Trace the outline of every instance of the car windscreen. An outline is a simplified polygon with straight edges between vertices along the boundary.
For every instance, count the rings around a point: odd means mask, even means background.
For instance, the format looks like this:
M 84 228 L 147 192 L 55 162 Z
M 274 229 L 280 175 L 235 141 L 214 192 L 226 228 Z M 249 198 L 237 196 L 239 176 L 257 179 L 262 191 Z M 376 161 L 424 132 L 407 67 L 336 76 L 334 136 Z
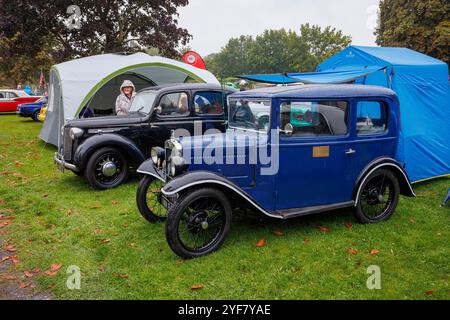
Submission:
M 235 128 L 244 129 L 262 132 L 268 132 L 270 128 L 271 101 L 264 99 L 237 99 L 239 100 L 230 99 L 229 104 L 229 128 Z
M 148 114 L 150 112 L 156 97 L 156 93 L 154 92 L 143 92 L 138 94 L 134 97 L 130 110 L 130 112 L 136 112 Z

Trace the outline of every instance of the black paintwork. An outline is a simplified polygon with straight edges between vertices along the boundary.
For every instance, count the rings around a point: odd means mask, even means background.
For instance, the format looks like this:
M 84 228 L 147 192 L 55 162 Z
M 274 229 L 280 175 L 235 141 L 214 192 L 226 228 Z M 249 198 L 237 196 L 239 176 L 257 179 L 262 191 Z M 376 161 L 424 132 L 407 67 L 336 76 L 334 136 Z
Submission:
M 86 130 L 84 135 L 73 143 L 72 152 L 72 161 L 65 161 L 75 165 L 82 171 L 91 154 L 100 147 L 113 146 L 127 153 L 133 166 L 137 167 L 146 159 L 150 157 L 151 148 L 157 146 L 163 147 L 166 140 L 170 138 L 171 130 L 185 129 L 194 135 L 194 122 L 200 121 L 209 128 L 213 127 L 225 132 L 227 107 L 225 98 L 225 115 L 209 116 L 195 115 L 193 98 L 197 92 L 213 91 L 218 92 L 225 92 L 225 96 L 237 91 L 236 90 L 218 85 L 208 84 L 173 84 L 143 89 L 138 93 L 152 91 L 156 92 L 156 98 L 149 114 L 145 115 L 141 113 L 131 113 L 125 116 L 112 116 L 71 120 L 67 123 L 65 127 L 74 127 Z M 161 117 L 154 111 L 165 94 L 183 92 L 188 95 L 190 112 L 189 116 L 171 117 Z

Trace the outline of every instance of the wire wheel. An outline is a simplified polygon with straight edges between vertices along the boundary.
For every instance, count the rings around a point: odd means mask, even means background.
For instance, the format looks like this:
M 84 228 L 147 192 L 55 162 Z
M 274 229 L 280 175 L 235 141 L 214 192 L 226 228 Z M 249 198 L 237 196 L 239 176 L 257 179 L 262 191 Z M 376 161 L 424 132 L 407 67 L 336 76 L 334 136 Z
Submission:
M 164 185 L 163 182 L 151 176 L 145 176 L 141 181 L 137 193 L 137 205 L 139 210 L 141 214 L 147 221 L 152 222 L 163 221 L 167 219 L 168 210 L 160 203 L 160 194 L 161 190 Z
M 387 170 L 380 170 L 368 177 L 368 178 L 362 187 L 357 207 L 356 215 L 359 220 L 364 223 L 375 222 L 386 220 L 391 216 L 397 206 L 399 195 L 399 187 L 398 180 L 392 172 Z

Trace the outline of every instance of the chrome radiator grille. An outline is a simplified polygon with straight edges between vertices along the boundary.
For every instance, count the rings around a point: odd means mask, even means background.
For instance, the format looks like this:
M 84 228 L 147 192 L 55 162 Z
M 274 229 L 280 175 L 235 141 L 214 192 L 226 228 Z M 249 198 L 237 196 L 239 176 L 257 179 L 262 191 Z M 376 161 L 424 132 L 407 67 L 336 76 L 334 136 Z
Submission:
M 69 161 L 72 160 L 72 140 L 69 133 L 70 132 L 70 128 L 69 127 L 64 129 L 63 144 L 63 156 L 65 161 Z

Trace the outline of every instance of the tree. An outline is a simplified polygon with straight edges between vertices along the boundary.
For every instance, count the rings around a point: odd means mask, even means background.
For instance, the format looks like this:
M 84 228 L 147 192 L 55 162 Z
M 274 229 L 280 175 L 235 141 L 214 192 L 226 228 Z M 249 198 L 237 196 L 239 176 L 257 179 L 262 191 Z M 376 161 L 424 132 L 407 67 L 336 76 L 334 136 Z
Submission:
M 3 40 L 0 44 L 0 52 L 11 58 L 32 59 L 36 57 L 36 53 L 44 48 L 53 58 L 56 63 L 76 58 L 98 54 L 117 52 L 133 52 L 142 51 L 149 47 L 157 48 L 164 56 L 175 57 L 179 55 L 177 50 L 178 44 L 185 45 L 191 37 L 187 30 L 178 27 L 177 13 L 178 7 L 187 5 L 189 0 L 66 0 L 0 0 L 0 39 L 9 39 L 6 46 Z
M 318 26 L 310 26 L 308 23 L 300 26 L 300 32 L 282 30 L 267 30 L 262 34 L 254 38 L 250 36 L 242 36 L 238 38 L 233 38 L 223 47 L 219 53 L 210 55 L 205 58 L 208 69 L 217 75 L 223 77 L 227 77 L 251 73 L 279 73 L 313 71 L 319 63 L 346 47 L 351 43 L 351 38 L 342 34 L 342 32 L 330 27 L 322 28 Z
M 450 2 L 447 0 L 424 0 L 420 1 L 412 0 L 382 0 L 380 3 L 380 13 L 379 26 L 375 33 L 377 37 L 377 44 L 384 46 L 391 46 L 406 47 L 433 56 L 450 64 Z

